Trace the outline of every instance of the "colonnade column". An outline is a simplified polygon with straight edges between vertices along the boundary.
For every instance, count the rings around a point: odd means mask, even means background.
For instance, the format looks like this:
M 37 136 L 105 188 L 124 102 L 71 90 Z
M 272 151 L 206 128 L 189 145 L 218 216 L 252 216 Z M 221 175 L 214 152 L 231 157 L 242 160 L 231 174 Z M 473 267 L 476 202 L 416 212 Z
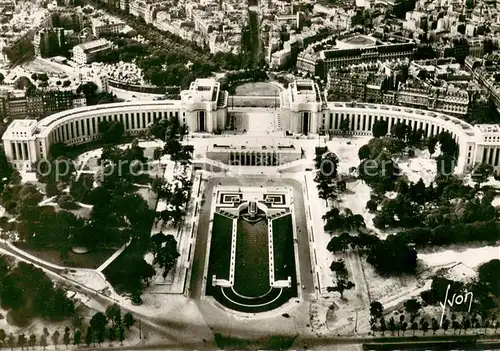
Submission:
M 207 110 L 205 113 L 206 119 L 205 123 L 205 127 L 206 131 L 210 133 L 213 132 L 214 128 L 213 127 L 213 115 L 211 110 Z
M 16 142 L 16 146 L 18 151 L 19 157 L 20 160 L 24 160 L 23 152 L 22 150 L 22 146 L 20 142 Z
M 16 142 L 10 141 L 10 145 L 11 149 L 12 157 L 13 160 L 17 160 L 18 157 L 17 156 Z
M 487 163 L 491 165 L 494 163 L 494 158 L 493 160 L 494 154 L 494 152 L 495 148 L 491 147 L 489 147 L 489 150 L 486 162 Z
M 25 159 L 23 147 L 22 142 L 19 142 L 17 143 L 20 157 L 21 160 L 24 160 Z
M 86 118 L 82 120 L 83 122 L 82 134 L 84 137 L 88 136 L 87 123 L 86 124 L 87 120 Z
M 28 149 L 28 145 L 26 141 L 24 141 L 23 140 L 22 145 L 24 160 L 29 160 Z

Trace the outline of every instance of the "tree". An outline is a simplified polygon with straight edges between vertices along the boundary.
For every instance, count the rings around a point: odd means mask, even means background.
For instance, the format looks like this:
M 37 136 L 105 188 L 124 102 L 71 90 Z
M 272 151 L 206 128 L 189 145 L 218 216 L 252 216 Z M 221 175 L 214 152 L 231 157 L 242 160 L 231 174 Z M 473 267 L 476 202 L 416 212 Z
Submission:
M 487 330 L 490 325 L 490 321 L 489 320 L 485 320 L 483 323 L 483 327 L 485 328 L 484 332 L 486 335 Z
M 396 123 L 396 124 L 392 126 L 391 133 L 395 138 L 399 139 L 404 140 L 407 134 L 407 125 L 404 123 Z
M 471 176 L 472 180 L 477 183 L 477 187 L 479 187 L 481 182 L 482 183 L 483 183 L 487 181 L 489 177 L 493 174 L 493 167 L 490 165 L 485 163 L 481 163 L 472 170 Z
M 157 264 L 164 270 L 162 275 L 165 279 L 170 270 L 176 265 L 177 259 L 180 255 L 177 249 L 177 242 L 173 235 L 165 235 L 162 233 L 158 233 L 152 237 L 153 244 L 154 264 Z
M 384 318 L 382 317 L 380 320 L 380 329 L 382 333 L 382 336 L 384 336 L 386 328 L 386 323 Z
M 112 346 L 112 342 L 115 341 L 116 337 L 115 339 L 116 334 L 116 330 L 112 325 L 108 330 L 108 337 L 110 344 L 108 345 Z
M 75 330 L 73 340 L 73 344 L 77 346 L 79 346 L 81 342 L 81 331 L 79 330 Z
M 399 326 L 402 331 L 402 326 L 404 322 L 405 318 L 405 315 L 401 314 L 399 320 Z M 398 331 L 398 337 L 399 335 L 399 329 Z
M 70 331 L 69 327 L 66 327 L 64 332 L 63 339 L 64 343 L 66 347 L 67 348 L 70 343 Z
M 331 252 L 344 252 L 348 249 L 351 242 L 351 236 L 347 233 L 343 233 L 339 236 L 333 236 L 329 242 L 327 246 L 327 250 Z
M 426 321 L 425 321 L 421 324 L 422 332 L 423 330 L 423 334 L 425 337 L 425 333 L 428 331 L 429 327 L 429 323 Z
M 53 333 L 51 338 L 55 348 L 57 349 L 57 347 L 59 340 L 60 334 L 58 330 L 55 330 L 54 333 Z
M 118 304 L 114 303 L 115 304 L 109 305 L 107 306 L 106 311 L 106 316 L 112 323 L 113 329 L 121 320 L 121 310 Z
M 91 326 L 88 326 L 85 337 L 85 343 L 88 347 L 92 343 L 94 339 L 93 335 L 93 331 Z
M 404 336 L 405 332 L 406 331 L 408 327 L 408 323 L 406 321 L 402 323 L 400 329 L 401 327 L 402 333 L 403 331 L 402 335 Z
M 125 331 L 122 325 L 120 325 L 118 330 L 118 338 L 120 342 L 120 345 L 123 345 L 123 341 L 125 338 Z
M 66 295 L 64 291 L 59 288 L 54 288 L 53 283 L 41 269 L 35 267 L 31 264 L 20 262 L 15 268 L 11 270 L 7 276 L 2 279 L 3 287 L 1 294 L 2 307 L 6 309 L 12 310 L 20 323 L 27 323 L 32 318 L 37 316 L 50 318 L 54 320 L 59 320 L 71 316 L 74 311 L 74 303 Z
M 379 302 L 377 301 L 373 301 L 370 305 L 370 316 L 375 319 L 378 319 L 382 317 L 384 308 L 383 309 L 383 305 Z
M 126 312 L 128 313 L 125 313 L 123 320 L 124 325 L 128 330 L 134 325 L 135 321 L 133 316 L 130 312 Z
M 323 200 L 327 201 L 329 199 L 333 199 L 337 197 L 336 187 L 335 186 L 332 180 L 327 180 L 327 176 L 321 173 L 321 171 L 318 171 L 314 181 L 318 183 L 317 185 L 318 193 L 318 197 Z
M 373 199 L 369 199 L 366 204 L 366 208 L 368 209 L 370 213 L 374 213 L 376 212 L 378 208 L 378 203 Z
M 413 331 L 413 336 L 415 336 L 416 329 L 417 331 L 418 329 L 418 323 L 414 321 L 413 323 L 412 321 L 411 328 Z
M 40 338 L 40 346 L 43 347 L 44 351 L 48 344 L 47 341 L 47 336 L 44 334 L 42 334 Z
M 341 179 L 336 183 L 336 187 L 339 192 L 345 192 L 347 189 L 347 184 L 345 180 Z
M 421 304 L 415 299 L 410 299 L 406 301 L 405 300 L 404 307 L 405 307 L 405 311 L 410 314 L 412 320 L 416 314 L 417 314 L 421 307 Z
M 86 99 L 87 105 L 92 105 L 96 104 L 97 100 L 97 95 L 98 87 L 95 83 L 91 82 L 88 82 L 81 85 L 77 88 L 77 94 L 83 93 L 85 95 Z
M 12 350 L 15 345 L 15 338 L 13 334 L 11 333 L 10 333 L 7 339 L 7 344 L 11 349 Z
M 57 200 L 57 201 L 59 205 L 62 209 L 70 210 L 74 210 L 79 208 L 78 203 L 77 205 L 73 197 L 69 194 L 62 194 Z
M 158 147 L 154 149 L 153 154 L 153 159 L 155 160 L 159 160 L 163 154 L 163 149 L 159 147 Z
M 347 276 L 347 270 L 344 261 L 341 259 L 340 259 L 336 261 L 332 261 L 330 268 L 331 271 L 336 273 L 337 277 L 342 276 Z
M 431 328 L 433 331 L 433 335 L 435 335 L 437 330 L 439 330 L 440 327 L 439 324 L 435 318 L 432 318 L 431 323 Z
M 380 274 L 390 274 L 413 273 L 417 266 L 417 254 L 416 250 L 408 246 L 408 244 L 394 236 L 389 235 L 384 241 L 374 241 L 371 245 L 368 251 L 367 262 L 373 265 Z
M 463 35 L 465 34 L 465 32 L 466 28 L 464 23 L 460 23 L 457 27 L 457 32 L 458 32 Z
M 449 328 L 450 324 L 450 321 L 448 319 L 444 319 L 442 323 L 442 329 L 444 330 L 444 334 L 446 334 L 446 332 Z
M 42 81 L 43 82 L 47 82 L 49 79 L 46 73 L 40 73 L 42 74 L 38 74 L 38 80 Z
M 435 150 L 437 142 L 436 138 L 432 137 L 430 137 L 427 141 L 427 148 L 429 152 L 430 157 L 436 150 Z
M 440 148 L 442 153 L 447 156 L 454 157 L 455 157 L 457 152 L 458 152 L 458 145 L 452 135 L 448 132 L 441 132 L 437 137 L 437 139 L 440 144 Z
M 108 278 L 113 284 L 118 283 L 128 292 L 129 292 L 136 296 L 140 297 L 144 285 L 148 284 L 151 278 L 155 276 L 155 269 L 145 261 L 142 255 L 122 255 L 123 261 L 123 265 L 119 265 L 111 266 L 107 274 Z
M 343 294 L 345 290 L 349 290 L 354 288 L 355 284 L 344 277 L 337 278 L 337 282 L 336 286 L 331 287 L 327 287 L 327 291 L 330 292 L 339 292 L 341 296 L 341 299 L 344 299 Z
M 348 118 L 343 118 L 340 123 L 339 128 L 345 136 L 349 130 L 350 128 L 350 122 Z
M 468 330 L 471 326 L 471 320 L 468 318 L 467 318 L 463 320 L 462 325 L 464 330 L 464 334 L 466 334 L 467 328 Z
M 20 334 L 18 336 L 17 346 L 22 348 L 20 349 L 23 350 L 24 350 L 24 346 L 25 346 L 27 341 L 24 333 Z
M 31 334 L 29 338 L 29 346 L 31 346 L 33 350 L 34 350 L 34 349 L 36 345 L 37 338 L 35 334 Z
M 5 342 L 5 340 L 7 336 L 4 329 L 0 329 L 0 341 L 3 346 Z
M 107 319 L 105 315 L 101 312 L 97 312 L 92 318 L 90 322 L 90 325 L 96 336 L 97 340 L 99 344 L 103 342 L 104 340 L 105 329 L 107 324 Z
M 124 133 L 125 129 L 123 123 L 120 121 L 110 121 L 104 120 L 99 123 L 98 128 L 99 133 L 103 141 L 104 142 L 113 144 L 118 143 L 121 139 Z
M 389 328 L 391 332 L 391 335 L 394 336 L 394 333 L 396 329 L 396 326 L 395 321 L 393 317 L 391 317 L 389 321 Z
M 370 157 L 371 153 L 371 152 L 370 148 L 368 144 L 364 144 L 366 145 L 361 146 L 359 150 L 358 151 L 358 156 L 360 160 L 368 159 Z
M 387 135 L 388 129 L 388 122 L 384 120 L 377 120 L 373 125 L 373 130 L 372 130 L 374 138 L 379 138 L 384 136 Z

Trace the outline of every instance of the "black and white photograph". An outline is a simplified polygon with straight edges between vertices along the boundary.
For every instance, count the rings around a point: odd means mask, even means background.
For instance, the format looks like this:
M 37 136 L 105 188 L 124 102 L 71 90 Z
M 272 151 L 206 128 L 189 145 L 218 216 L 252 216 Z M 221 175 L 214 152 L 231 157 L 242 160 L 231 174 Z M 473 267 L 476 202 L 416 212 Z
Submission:
M 500 350 L 500 0 L 0 0 L 0 350 L 119 350 L 126 351 L 221 350 L 416 351 L 439 350 Z

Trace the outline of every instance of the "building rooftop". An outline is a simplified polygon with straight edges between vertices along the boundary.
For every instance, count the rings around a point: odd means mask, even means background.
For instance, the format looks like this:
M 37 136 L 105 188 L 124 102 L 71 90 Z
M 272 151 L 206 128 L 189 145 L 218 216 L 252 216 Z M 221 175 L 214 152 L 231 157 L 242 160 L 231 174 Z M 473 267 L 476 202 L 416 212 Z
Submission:
M 220 84 L 211 78 L 205 78 L 201 79 L 197 79 L 191 83 L 189 90 L 181 92 L 181 99 L 185 101 L 195 101 L 199 102 L 208 101 L 217 101 L 219 90 Z
M 302 103 L 313 102 L 317 101 L 317 90 L 315 89 L 315 85 L 314 81 L 310 80 L 296 80 L 289 85 L 292 101 L 298 103 Z
M 350 36 L 343 39 L 338 39 L 336 44 L 336 48 L 341 49 L 357 48 L 364 47 L 371 47 L 377 45 L 377 39 L 366 35 L 357 34 L 359 35 Z
M 10 139 L 14 137 L 17 138 L 30 138 L 32 135 L 38 121 L 31 119 L 27 119 L 25 120 L 14 120 L 9 126 L 4 134 L 3 133 L 2 139 Z
M 496 133 L 500 134 L 500 126 L 496 124 L 478 124 L 474 126 L 476 128 L 483 133 Z
M 125 24 L 123 21 L 117 18 L 107 16 L 103 17 L 91 18 L 92 26 L 102 26 L 116 24 Z
M 80 44 L 75 47 L 80 47 L 83 51 L 87 51 L 95 49 L 110 44 L 106 39 L 99 39 L 97 40 L 96 40 L 81 44 Z

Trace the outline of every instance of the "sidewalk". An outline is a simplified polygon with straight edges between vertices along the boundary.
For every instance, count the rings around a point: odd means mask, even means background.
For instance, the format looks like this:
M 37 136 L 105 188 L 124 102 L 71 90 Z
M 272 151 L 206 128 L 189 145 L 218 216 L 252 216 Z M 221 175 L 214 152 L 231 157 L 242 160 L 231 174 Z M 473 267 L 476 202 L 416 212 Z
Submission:
M 153 282 L 155 285 L 151 293 L 166 294 L 183 294 L 185 290 L 186 280 L 189 274 L 191 260 L 191 256 L 194 254 L 195 234 L 194 236 L 197 219 L 197 212 L 201 199 L 198 195 L 198 190 L 201 180 L 201 174 L 196 174 L 194 179 L 184 223 L 182 225 L 182 229 L 176 239 L 178 242 L 178 251 L 180 254 L 175 267 L 170 271 L 164 283 Z

